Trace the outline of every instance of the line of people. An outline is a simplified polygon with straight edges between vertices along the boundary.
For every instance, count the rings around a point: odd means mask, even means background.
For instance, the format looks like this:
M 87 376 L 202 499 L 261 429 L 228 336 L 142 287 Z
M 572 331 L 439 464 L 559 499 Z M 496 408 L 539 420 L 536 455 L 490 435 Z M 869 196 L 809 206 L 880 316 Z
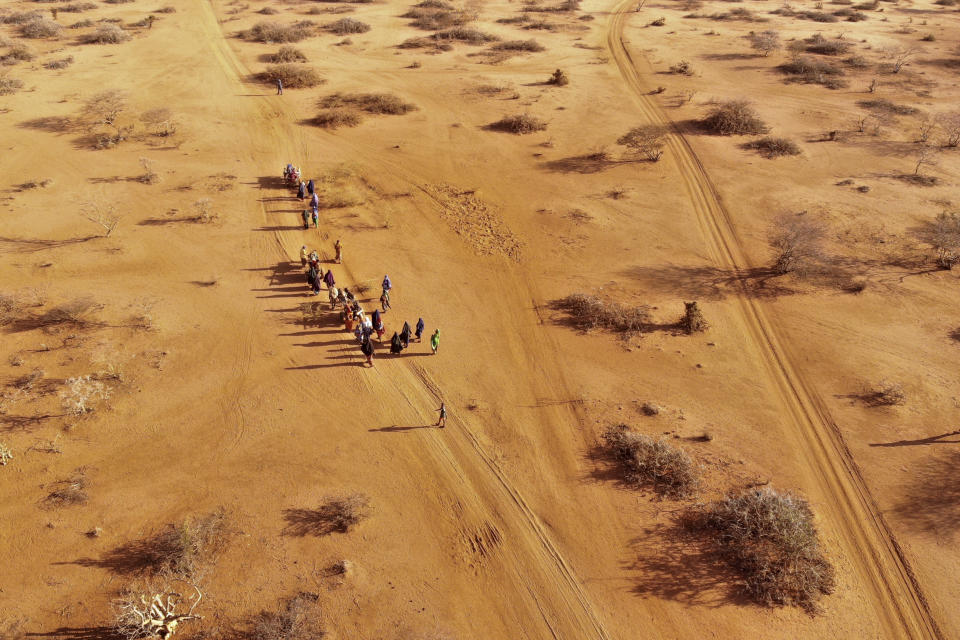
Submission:
M 301 265 L 304 266 L 307 283 L 314 295 L 319 295 L 322 285 L 326 286 L 332 311 L 341 306 L 340 316 L 346 331 L 353 333 L 360 344 L 361 352 L 365 357 L 368 365 L 372 366 L 372 360 L 375 349 L 372 334 L 377 333 L 377 342 L 382 342 L 385 331 L 383 316 L 390 308 L 390 295 L 393 285 L 388 275 L 384 275 L 380 300 L 382 309 L 376 309 L 369 315 L 365 312 L 355 294 L 345 286 L 338 290 L 332 268 L 324 272 L 317 250 L 310 251 L 304 244 L 300 252 Z M 414 329 L 405 321 L 401 330 L 394 333 L 390 341 L 390 353 L 399 354 L 409 347 L 412 339 L 420 343 L 425 330 L 424 318 L 419 318 Z M 430 344 L 433 354 L 437 355 L 440 338 L 440 331 L 438 327 L 430 337 Z M 342 244 L 338 238 L 335 244 L 338 265 L 342 260 Z

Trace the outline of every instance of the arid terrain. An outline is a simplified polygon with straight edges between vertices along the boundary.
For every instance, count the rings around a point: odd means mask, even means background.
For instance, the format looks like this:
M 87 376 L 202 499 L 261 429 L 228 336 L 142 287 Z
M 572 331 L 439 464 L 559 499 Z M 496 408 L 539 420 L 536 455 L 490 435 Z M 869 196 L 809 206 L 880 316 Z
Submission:
M 43 637 L 82 640 L 147 637 L 141 596 L 176 592 L 177 638 L 286 640 L 353 639 L 960 638 L 960 478 L 960 4 L 955 0 L 880 1 L 678 0 L 425 0 L 4 0 L 0 13 L 0 640 Z M 304 280 L 303 245 L 372 313 L 386 273 L 394 285 L 371 367 L 322 288 L 316 298 Z M 288 162 L 317 184 L 319 224 L 305 229 L 300 214 L 308 206 L 280 176 Z M 389 353 L 390 336 L 422 317 L 426 332 L 399 355 Z

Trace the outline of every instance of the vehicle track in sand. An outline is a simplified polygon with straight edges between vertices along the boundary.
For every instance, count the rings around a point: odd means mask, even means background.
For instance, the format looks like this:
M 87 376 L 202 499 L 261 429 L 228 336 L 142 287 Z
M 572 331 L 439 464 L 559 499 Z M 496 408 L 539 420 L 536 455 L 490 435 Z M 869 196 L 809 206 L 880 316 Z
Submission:
M 808 460 L 810 484 L 819 487 L 830 525 L 835 528 L 849 558 L 870 598 L 884 637 L 945 638 L 931 611 L 927 600 L 907 558 L 879 509 L 842 434 L 821 399 L 792 363 L 788 350 L 779 337 L 775 322 L 768 316 L 762 305 L 745 288 L 736 296 L 735 305 L 747 333 L 747 343 L 764 366 L 771 385 L 776 389 L 783 416 L 788 420 L 798 446 Z M 636 2 L 627 0 L 616 7 L 608 23 L 606 41 L 612 57 L 628 89 L 634 94 L 641 113 L 649 122 L 663 124 L 669 128 L 666 159 L 675 163 L 694 208 L 712 259 L 720 267 L 738 272 L 752 267 L 737 238 L 730 215 L 702 164 L 678 127 L 648 95 L 648 90 L 624 41 L 623 32 L 627 16 Z

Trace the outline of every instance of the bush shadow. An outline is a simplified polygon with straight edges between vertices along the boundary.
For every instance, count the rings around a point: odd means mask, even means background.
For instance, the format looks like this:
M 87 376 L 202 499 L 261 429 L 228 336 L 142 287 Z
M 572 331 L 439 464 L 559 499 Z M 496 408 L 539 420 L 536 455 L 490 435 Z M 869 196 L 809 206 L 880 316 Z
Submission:
M 960 481 L 956 473 L 960 460 L 960 450 L 929 458 L 924 462 L 911 465 L 910 484 L 904 488 L 902 499 L 893 507 L 893 512 L 907 527 L 920 532 L 953 538 L 960 524 Z

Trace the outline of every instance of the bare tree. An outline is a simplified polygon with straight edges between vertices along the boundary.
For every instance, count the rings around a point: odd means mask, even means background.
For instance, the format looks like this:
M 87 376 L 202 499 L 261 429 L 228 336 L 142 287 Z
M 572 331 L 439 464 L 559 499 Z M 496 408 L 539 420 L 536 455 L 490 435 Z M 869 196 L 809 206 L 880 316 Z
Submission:
M 193 613 L 202 598 L 203 594 L 197 586 L 191 583 L 195 594 L 185 599 L 181 594 L 167 590 L 145 594 L 130 590 L 116 603 L 117 615 L 115 625 L 117 633 L 128 640 L 156 638 L 166 640 L 175 634 L 180 623 L 201 618 Z M 177 609 L 182 603 L 193 601 L 186 613 L 177 613 Z
M 950 269 L 960 261 L 960 213 L 943 211 L 939 214 L 927 228 L 924 239 L 931 244 L 936 253 L 936 264 L 942 268 Z
M 116 206 L 111 203 L 105 203 L 94 201 L 88 201 L 81 206 L 81 214 L 88 220 L 102 227 L 104 237 L 109 237 L 119 224 L 120 218 L 116 211 Z
M 662 156 L 667 130 L 663 125 L 651 124 L 633 128 L 617 140 L 617 144 L 625 146 L 633 152 L 642 156 L 652 162 L 657 162 Z
M 909 59 L 918 53 L 917 49 L 912 47 L 908 48 L 898 47 L 889 47 L 884 49 L 883 54 L 892 61 L 892 69 L 893 73 L 899 73 L 903 67 L 907 64 Z
M 932 147 L 924 145 L 917 152 L 914 175 L 920 175 L 920 171 L 923 166 L 932 166 L 937 163 L 936 154 L 936 150 Z
M 766 57 L 772 52 L 780 49 L 782 46 L 778 32 L 771 30 L 767 30 L 758 33 L 754 33 L 751 37 L 751 44 L 752 48 L 760 52 Z
M 770 246 L 774 251 L 773 272 L 780 274 L 785 274 L 807 268 L 822 255 L 822 244 L 824 232 L 820 226 L 806 216 L 805 212 L 800 214 L 783 214 L 777 217 L 772 224 L 769 239 Z
M 120 115 L 127 109 L 127 102 L 123 93 L 116 89 L 103 91 L 92 96 L 86 100 L 81 111 L 81 119 L 97 138 L 97 147 L 109 147 L 123 141 L 132 129 L 132 125 L 120 126 L 119 121 Z M 98 130 L 102 127 L 108 127 L 113 130 L 112 135 L 104 135 Z
M 155 108 L 144 112 L 140 117 L 141 122 L 151 130 L 155 136 L 162 137 L 168 137 L 176 133 L 178 124 L 174 118 L 171 110 L 167 108 Z
M 926 117 L 921 118 L 918 124 L 918 135 L 917 142 L 926 144 L 938 126 L 937 120 L 924 116 Z
M 154 161 L 145 157 L 140 157 L 139 162 L 145 172 L 137 179 L 144 184 L 154 184 L 160 180 L 159 176 L 154 169 Z

